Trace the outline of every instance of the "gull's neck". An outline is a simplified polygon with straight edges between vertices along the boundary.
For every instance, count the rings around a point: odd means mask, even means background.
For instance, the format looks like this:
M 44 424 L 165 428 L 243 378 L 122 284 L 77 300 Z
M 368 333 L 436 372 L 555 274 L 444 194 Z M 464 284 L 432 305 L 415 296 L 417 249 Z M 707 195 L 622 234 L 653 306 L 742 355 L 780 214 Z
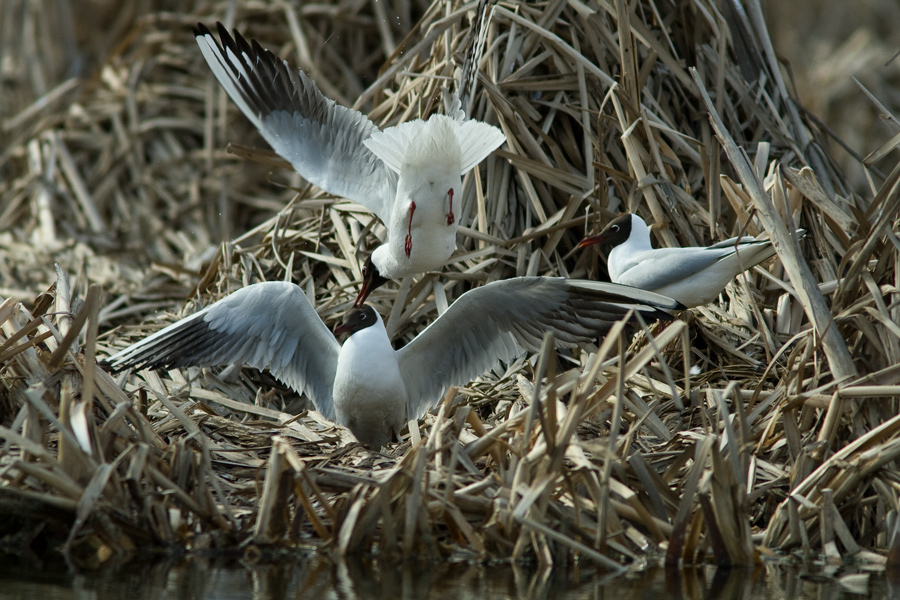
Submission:
M 632 215 L 630 236 L 623 242 L 612 248 L 608 256 L 608 268 L 610 277 L 613 282 L 618 282 L 624 273 L 639 262 L 637 255 L 643 252 L 652 250 L 649 227 L 638 215 Z
M 401 381 L 396 353 L 391 344 L 381 316 L 376 313 L 377 323 L 355 332 L 344 342 L 339 353 L 335 379 L 335 388 L 336 396 L 341 392 L 347 393 L 348 388 L 387 389 L 395 389 L 398 381 Z
M 628 253 L 652 249 L 650 234 L 650 229 L 642 218 L 633 214 L 631 218 L 631 231 L 629 237 L 621 244 L 616 248 L 625 248 Z
M 363 328 L 349 336 L 341 348 L 341 356 L 346 354 L 371 359 L 379 358 L 383 355 L 388 357 L 389 361 L 396 363 L 395 353 L 389 339 L 381 316 L 374 310 L 377 320 L 376 324 Z
M 335 412 L 338 422 L 349 427 L 360 442 L 370 446 L 379 446 L 388 442 L 394 434 L 398 433 L 407 417 L 407 392 L 399 367 L 396 353 L 391 345 L 381 317 L 376 312 L 377 323 L 353 333 L 341 347 L 334 382 L 334 398 Z

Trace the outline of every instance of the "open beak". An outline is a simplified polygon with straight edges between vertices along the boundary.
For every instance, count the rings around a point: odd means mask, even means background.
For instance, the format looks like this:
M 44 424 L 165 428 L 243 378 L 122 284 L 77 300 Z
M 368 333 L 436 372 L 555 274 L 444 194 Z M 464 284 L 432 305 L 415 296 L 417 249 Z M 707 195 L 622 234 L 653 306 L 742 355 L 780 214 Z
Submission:
M 577 246 L 577 248 L 580 249 L 588 246 L 597 244 L 601 244 L 607 241 L 607 236 L 602 234 L 584 238 Z
M 368 278 L 364 278 L 361 289 L 354 303 L 354 308 L 361 308 L 368 296 L 371 290 L 371 285 L 372 279 Z

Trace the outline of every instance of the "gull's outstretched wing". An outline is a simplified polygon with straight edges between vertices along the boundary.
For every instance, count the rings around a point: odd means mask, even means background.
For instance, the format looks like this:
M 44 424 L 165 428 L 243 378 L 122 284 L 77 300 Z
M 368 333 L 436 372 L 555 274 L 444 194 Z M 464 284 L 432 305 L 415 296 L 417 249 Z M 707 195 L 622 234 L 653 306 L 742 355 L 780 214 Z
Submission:
M 449 386 L 465 384 L 490 369 L 500 360 L 508 360 L 525 350 L 539 350 L 545 331 L 552 331 L 559 346 L 568 347 L 591 342 L 608 332 L 612 325 L 634 310 L 648 320 L 672 318 L 666 311 L 685 308 L 670 298 L 642 290 L 615 284 L 560 278 L 520 277 L 494 282 L 464 293 L 450 308 L 397 354 L 409 397 L 409 417 L 417 417 L 441 398 Z
M 195 30 L 197 42 L 209 66 L 229 96 L 277 153 L 288 161 L 301 176 L 329 193 L 348 198 L 365 206 L 385 222 L 389 222 L 391 208 L 396 191 L 397 177 L 362 143 L 379 129 L 362 113 L 339 105 L 324 96 L 313 82 L 301 71 L 294 73 L 287 63 L 259 45 L 255 40 L 248 43 L 238 32 L 233 39 L 220 22 L 217 26 L 222 45 L 204 25 L 199 24 Z
M 285 282 L 264 282 L 245 287 L 202 310 L 171 325 L 112 356 L 106 362 L 114 372 L 128 368 L 174 368 L 190 366 L 207 366 L 231 364 L 244 364 L 261 369 L 268 368 L 273 375 L 300 393 L 305 392 L 325 418 L 334 419 L 332 391 L 340 345 L 320 318 L 299 286 Z

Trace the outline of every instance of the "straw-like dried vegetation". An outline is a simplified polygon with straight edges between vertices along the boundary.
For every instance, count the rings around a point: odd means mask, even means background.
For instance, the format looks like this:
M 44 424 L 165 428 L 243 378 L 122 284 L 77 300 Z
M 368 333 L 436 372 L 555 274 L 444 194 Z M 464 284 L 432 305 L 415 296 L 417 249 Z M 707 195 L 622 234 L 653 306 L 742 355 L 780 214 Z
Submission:
M 763 553 L 794 551 L 898 561 L 900 335 L 898 211 L 900 178 L 893 133 L 865 160 L 870 189 L 850 190 L 832 156 L 826 131 L 791 98 L 756 2 L 627 2 L 499 0 L 494 11 L 473 116 L 502 127 L 509 142 L 465 178 L 460 250 L 445 270 L 379 289 L 371 296 L 398 345 L 409 339 L 466 289 L 513 275 L 601 276 L 606 267 L 595 251 L 574 251 L 577 241 L 625 208 L 652 222 L 657 245 L 697 245 L 743 233 L 773 237 L 779 257 L 735 280 L 718 301 L 632 339 L 610 334 L 595 351 L 556 356 L 551 347 L 452 393 L 397 445 L 376 453 L 352 444 L 349 432 L 325 420 L 267 374 L 237 368 L 108 375 L 95 360 L 244 285 L 269 278 L 299 282 L 332 326 L 352 303 L 360 278 L 358 253 L 374 247 L 384 228 L 366 210 L 307 186 L 274 155 L 213 80 L 190 31 L 194 22 L 223 20 L 310 73 L 324 93 L 386 125 L 440 111 L 441 92 L 463 60 L 474 3 L 387 0 L 305 5 L 213 2 L 138 14 L 111 2 L 2 4 L 0 50 L 0 501 L 2 546 L 43 551 L 60 548 L 82 565 L 147 548 L 259 551 L 273 545 L 404 556 L 533 559 L 545 564 L 587 559 L 614 569 L 656 554 L 671 562 L 753 563 Z M 796 226 L 809 230 L 804 241 L 789 234 Z

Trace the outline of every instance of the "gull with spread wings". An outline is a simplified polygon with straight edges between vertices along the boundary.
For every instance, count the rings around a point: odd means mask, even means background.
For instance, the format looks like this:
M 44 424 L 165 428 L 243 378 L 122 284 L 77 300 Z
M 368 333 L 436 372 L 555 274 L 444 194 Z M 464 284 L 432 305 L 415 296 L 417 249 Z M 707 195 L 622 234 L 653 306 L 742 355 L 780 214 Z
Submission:
M 402 427 L 436 404 L 451 385 L 464 385 L 502 361 L 511 359 L 526 350 L 539 350 L 545 331 L 552 331 L 560 348 L 594 342 L 620 319 L 640 313 L 644 319 L 672 319 L 666 311 L 684 308 L 666 296 L 615 284 L 559 278 L 521 277 L 493 282 L 464 293 L 438 318 L 402 349 L 394 351 L 380 316 L 369 304 L 352 310 L 343 324 L 332 334 L 299 286 L 286 282 L 265 282 L 247 286 L 110 357 L 105 363 L 114 371 L 134 367 L 165 368 L 241 364 L 263 369 L 310 399 L 318 411 L 327 418 L 348 427 L 361 443 L 376 448 L 398 438 Z M 351 334 L 342 346 L 334 336 L 344 333 Z
M 457 220 L 455 210 L 461 200 L 462 176 L 484 159 L 507 139 L 499 128 L 466 117 L 464 109 L 474 82 L 484 38 L 487 2 L 481 2 L 473 26 L 473 42 L 467 55 L 460 86 L 447 109 L 450 115 L 433 115 L 426 120 L 417 119 L 381 130 L 363 114 L 326 98 L 302 71 L 293 71 L 288 64 L 254 41 L 247 42 L 236 30 L 233 38 L 220 22 L 217 27 L 221 42 L 201 23 L 194 32 L 205 60 L 229 96 L 278 154 L 287 160 L 302 177 L 327 192 L 356 201 L 375 213 L 387 228 L 387 240 L 373 251 L 363 268 L 364 282 L 355 305 L 361 306 L 370 292 L 386 281 L 443 267 L 456 247 Z

